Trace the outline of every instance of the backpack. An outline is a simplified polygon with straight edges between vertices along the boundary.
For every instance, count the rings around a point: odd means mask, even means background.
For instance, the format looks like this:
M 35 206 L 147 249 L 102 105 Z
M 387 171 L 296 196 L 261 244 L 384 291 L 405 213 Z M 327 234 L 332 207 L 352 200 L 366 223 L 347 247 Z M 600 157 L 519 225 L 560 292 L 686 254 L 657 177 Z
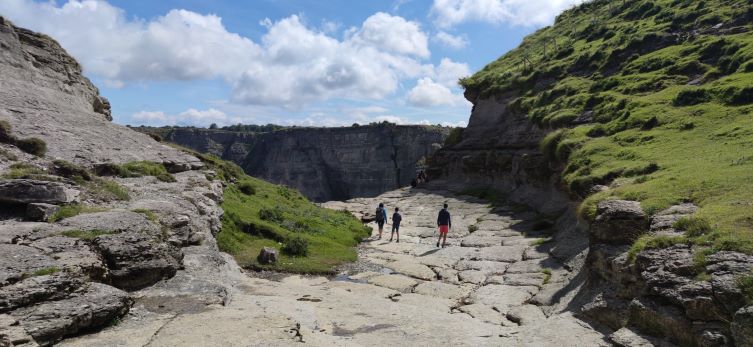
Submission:
M 384 210 L 380 207 L 377 207 L 376 212 L 376 221 L 379 222 L 383 222 L 384 220 L 384 213 L 381 211 Z

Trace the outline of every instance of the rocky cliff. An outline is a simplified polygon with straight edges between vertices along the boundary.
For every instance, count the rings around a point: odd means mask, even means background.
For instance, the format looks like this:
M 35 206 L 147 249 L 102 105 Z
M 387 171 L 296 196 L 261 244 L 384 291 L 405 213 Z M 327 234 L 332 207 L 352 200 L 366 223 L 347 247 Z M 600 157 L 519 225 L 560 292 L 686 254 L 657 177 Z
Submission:
M 390 124 L 365 126 L 336 128 L 294 128 L 264 133 L 247 133 L 205 129 L 185 128 L 159 129 L 165 140 L 203 152 L 210 153 L 239 164 L 248 174 L 273 182 L 290 186 L 299 190 L 310 199 L 317 201 L 344 200 L 355 197 L 372 197 L 384 192 L 409 185 L 416 174 L 417 164 L 440 147 L 451 128 L 428 126 L 398 126 Z M 143 131 L 154 131 L 154 129 L 134 128 Z
M 466 89 L 466 98 L 475 104 L 467 127 L 456 144 L 443 148 L 428 160 L 433 186 L 529 206 L 550 217 L 556 229 L 551 254 L 570 266 L 572 280 L 550 299 L 559 302 L 561 310 L 570 310 L 613 332 L 610 339 L 618 345 L 753 346 L 750 305 L 753 301 L 753 252 L 748 210 L 738 208 L 750 177 L 750 171 L 738 170 L 738 159 L 751 141 L 747 120 L 753 100 L 737 82 L 751 78 L 751 22 L 753 11 L 745 1 L 729 2 L 637 1 L 632 2 L 592 1 L 561 14 L 554 25 L 527 37 L 520 46 L 462 82 Z
M 0 346 L 23 346 L 50 345 L 66 337 L 115 323 L 132 308 L 139 316 L 200 309 L 208 305 L 221 305 L 229 298 L 234 280 L 240 274 L 233 260 L 218 251 L 214 235 L 220 228 L 222 185 L 198 159 L 155 141 L 148 136 L 111 123 L 109 103 L 81 73 L 81 67 L 53 40 L 46 36 L 16 27 L 0 16 L 0 181 Z

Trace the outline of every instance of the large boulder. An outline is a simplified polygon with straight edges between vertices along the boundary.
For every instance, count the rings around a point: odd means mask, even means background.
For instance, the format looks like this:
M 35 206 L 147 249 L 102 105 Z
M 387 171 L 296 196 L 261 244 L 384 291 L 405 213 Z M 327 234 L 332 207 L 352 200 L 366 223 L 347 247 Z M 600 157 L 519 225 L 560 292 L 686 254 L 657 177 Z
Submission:
M 278 258 L 278 252 L 276 249 L 268 247 L 263 247 L 258 256 L 257 259 L 260 264 L 272 264 L 277 262 Z
M 0 313 L 4 313 L 14 309 L 36 303 L 45 300 L 58 300 L 63 298 L 78 288 L 82 286 L 83 282 L 81 279 L 64 274 L 56 275 L 35 276 L 31 277 L 9 286 L 0 287 Z
M 173 246 L 143 234 L 131 232 L 96 237 L 93 242 L 96 248 L 101 252 L 110 271 L 109 279 L 114 286 L 122 289 L 131 290 L 140 289 L 153 284 L 163 279 L 172 277 L 181 266 L 182 252 Z
M 27 205 L 26 214 L 26 218 L 33 221 L 46 221 L 61 209 L 57 205 L 42 203 L 31 203 Z
M 127 293 L 107 285 L 98 283 L 90 283 L 89 285 L 77 291 L 67 298 L 62 300 L 46 302 L 16 310 L 11 313 L 39 345 L 51 345 L 64 337 L 74 335 L 80 332 L 104 326 L 127 313 L 133 302 Z
M 642 235 L 648 231 L 649 223 L 648 216 L 642 209 L 639 202 L 635 201 L 617 200 L 606 200 L 597 204 L 597 216 L 591 226 L 591 240 L 599 243 L 620 244 L 630 244 Z
M 41 181 L 25 179 L 0 180 L 0 201 L 8 203 L 24 204 L 35 203 L 62 204 L 77 202 L 80 192 L 61 183 L 57 182 Z

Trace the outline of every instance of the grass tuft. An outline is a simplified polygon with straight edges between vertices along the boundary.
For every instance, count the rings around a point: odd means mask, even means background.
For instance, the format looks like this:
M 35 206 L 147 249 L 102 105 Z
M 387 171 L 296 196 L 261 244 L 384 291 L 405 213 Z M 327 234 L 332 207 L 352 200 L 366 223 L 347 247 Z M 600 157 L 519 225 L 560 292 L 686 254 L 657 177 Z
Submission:
M 80 214 L 100 212 L 107 211 L 107 209 L 99 207 L 95 207 L 78 204 L 69 205 L 61 206 L 59 211 L 52 215 L 48 220 L 48 222 L 53 223 L 57 221 L 75 216 Z
M 59 235 L 74 238 L 90 241 L 99 236 L 112 234 L 113 233 L 108 231 L 94 230 L 68 230 L 59 233 Z

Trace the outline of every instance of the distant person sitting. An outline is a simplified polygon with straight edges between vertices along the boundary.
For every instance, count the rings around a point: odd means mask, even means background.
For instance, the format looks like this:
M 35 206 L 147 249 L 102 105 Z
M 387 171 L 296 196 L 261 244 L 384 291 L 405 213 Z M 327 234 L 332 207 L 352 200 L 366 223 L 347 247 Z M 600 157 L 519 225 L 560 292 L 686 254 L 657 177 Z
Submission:
M 383 203 L 380 203 L 376 210 L 376 215 L 375 219 L 377 223 L 378 227 L 378 238 L 380 239 L 382 238 L 383 228 L 385 223 L 387 219 L 387 215 L 386 210 Z
M 399 209 L 397 206 L 392 216 L 392 228 L 391 237 L 389 241 L 392 242 L 393 237 L 396 232 L 397 235 L 397 241 L 395 242 L 399 243 L 399 229 L 402 218 L 401 214 L 399 213 Z
M 437 223 L 439 230 L 439 238 L 437 242 L 437 247 L 441 246 L 439 245 L 441 240 L 443 249 L 446 245 L 446 241 L 447 235 L 451 226 L 451 217 L 449 212 L 447 211 L 448 205 L 445 203 L 442 210 L 438 214 Z

